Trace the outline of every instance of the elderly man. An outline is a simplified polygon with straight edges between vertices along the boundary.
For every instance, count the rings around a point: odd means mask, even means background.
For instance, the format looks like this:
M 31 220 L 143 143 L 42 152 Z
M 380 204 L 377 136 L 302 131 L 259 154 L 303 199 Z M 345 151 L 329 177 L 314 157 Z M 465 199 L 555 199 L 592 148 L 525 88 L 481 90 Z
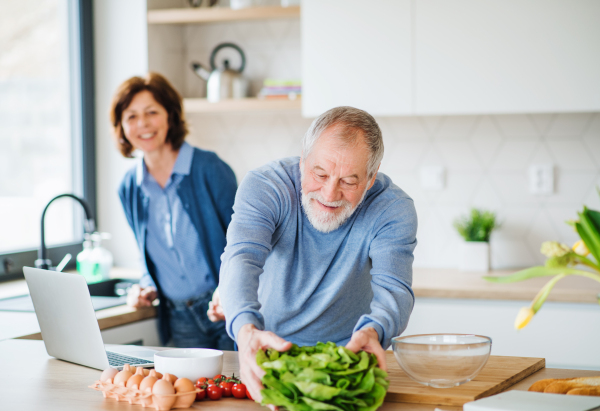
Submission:
M 220 273 L 220 296 L 229 334 L 238 343 L 241 376 L 254 399 L 260 400 L 261 378 L 264 373 L 256 364 L 255 355 L 258 349 L 270 347 L 280 351 L 288 350 L 292 344 L 313 345 L 320 341 L 333 341 L 355 352 L 362 349 L 376 354 L 380 367 L 385 368 L 385 347 L 406 328 L 415 298 L 411 289 L 413 253 L 416 243 L 417 218 L 412 199 L 384 175 L 377 172 L 384 152 L 381 131 L 373 117 L 364 111 L 349 107 L 338 107 L 325 113 L 314 121 L 303 139 L 302 156 L 279 160 L 248 173 L 238 189 Z

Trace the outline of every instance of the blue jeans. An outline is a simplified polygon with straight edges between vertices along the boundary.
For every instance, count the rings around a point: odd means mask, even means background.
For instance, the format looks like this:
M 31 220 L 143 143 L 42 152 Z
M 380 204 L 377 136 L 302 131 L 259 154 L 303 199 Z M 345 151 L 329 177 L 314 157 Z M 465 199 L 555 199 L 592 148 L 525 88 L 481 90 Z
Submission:
M 212 292 L 207 292 L 197 298 L 185 301 L 167 301 L 169 309 L 169 324 L 172 336 L 172 342 L 175 347 L 186 348 L 210 348 L 222 350 L 233 350 L 234 346 L 234 342 L 226 333 L 224 321 L 214 323 L 209 320 L 207 316 L 208 304 L 212 298 Z

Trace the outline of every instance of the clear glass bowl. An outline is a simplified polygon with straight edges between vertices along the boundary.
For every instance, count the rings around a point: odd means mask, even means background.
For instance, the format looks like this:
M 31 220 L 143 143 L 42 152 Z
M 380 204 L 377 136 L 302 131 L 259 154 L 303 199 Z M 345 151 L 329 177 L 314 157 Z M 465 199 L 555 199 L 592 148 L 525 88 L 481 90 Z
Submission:
M 418 335 L 396 337 L 392 339 L 393 352 L 398 363 L 410 378 L 419 383 L 436 388 L 448 388 L 460 385 L 472 380 L 479 373 L 486 363 L 490 354 L 492 339 L 486 336 L 462 334 L 424 334 Z

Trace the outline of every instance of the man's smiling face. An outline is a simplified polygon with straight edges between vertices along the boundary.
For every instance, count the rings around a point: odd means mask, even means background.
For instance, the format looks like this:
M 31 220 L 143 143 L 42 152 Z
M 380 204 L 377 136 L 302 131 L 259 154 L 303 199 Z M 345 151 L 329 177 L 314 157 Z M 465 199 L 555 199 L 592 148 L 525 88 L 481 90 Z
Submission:
M 334 124 L 323 132 L 306 158 L 302 158 L 300 163 L 302 192 L 302 205 L 311 223 L 317 230 L 327 233 L 335 230 L 351 216 L 363 199 L 367 191 L 374 183 L 376 175 L 369 179 L 367 172 L 367 166 L 369 158 L 369 150 L 361 131 L 353 131 L 359 133 L 353 143 L 347 144 L 342 141 L 339 136 L 344 128 Z

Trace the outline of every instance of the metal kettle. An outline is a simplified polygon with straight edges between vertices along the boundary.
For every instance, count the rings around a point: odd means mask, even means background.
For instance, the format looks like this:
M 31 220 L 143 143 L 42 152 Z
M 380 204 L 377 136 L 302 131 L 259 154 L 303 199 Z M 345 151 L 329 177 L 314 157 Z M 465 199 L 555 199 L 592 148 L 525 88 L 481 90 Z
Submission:
M 192 69 L 199 77 L 207 81 L 207 100 L 211 102 L 217 102 L 224 99 L 236 99 L 248 97 L 248 81 L 241 74 L 245 67 L 245 55 L 240 47 L 232 43 L 221 43 L 215 47 L 211 53 L 210 60 L 210 72 L 198 62 L 192 62 Z M 217 68 L 215 64 L 215 58 L 217 53 L 224 48 L 233 48 L 241 55 L 241 65 L 238 70 L 230 69 L 228 60 L 223 60 L 223 68 Z

